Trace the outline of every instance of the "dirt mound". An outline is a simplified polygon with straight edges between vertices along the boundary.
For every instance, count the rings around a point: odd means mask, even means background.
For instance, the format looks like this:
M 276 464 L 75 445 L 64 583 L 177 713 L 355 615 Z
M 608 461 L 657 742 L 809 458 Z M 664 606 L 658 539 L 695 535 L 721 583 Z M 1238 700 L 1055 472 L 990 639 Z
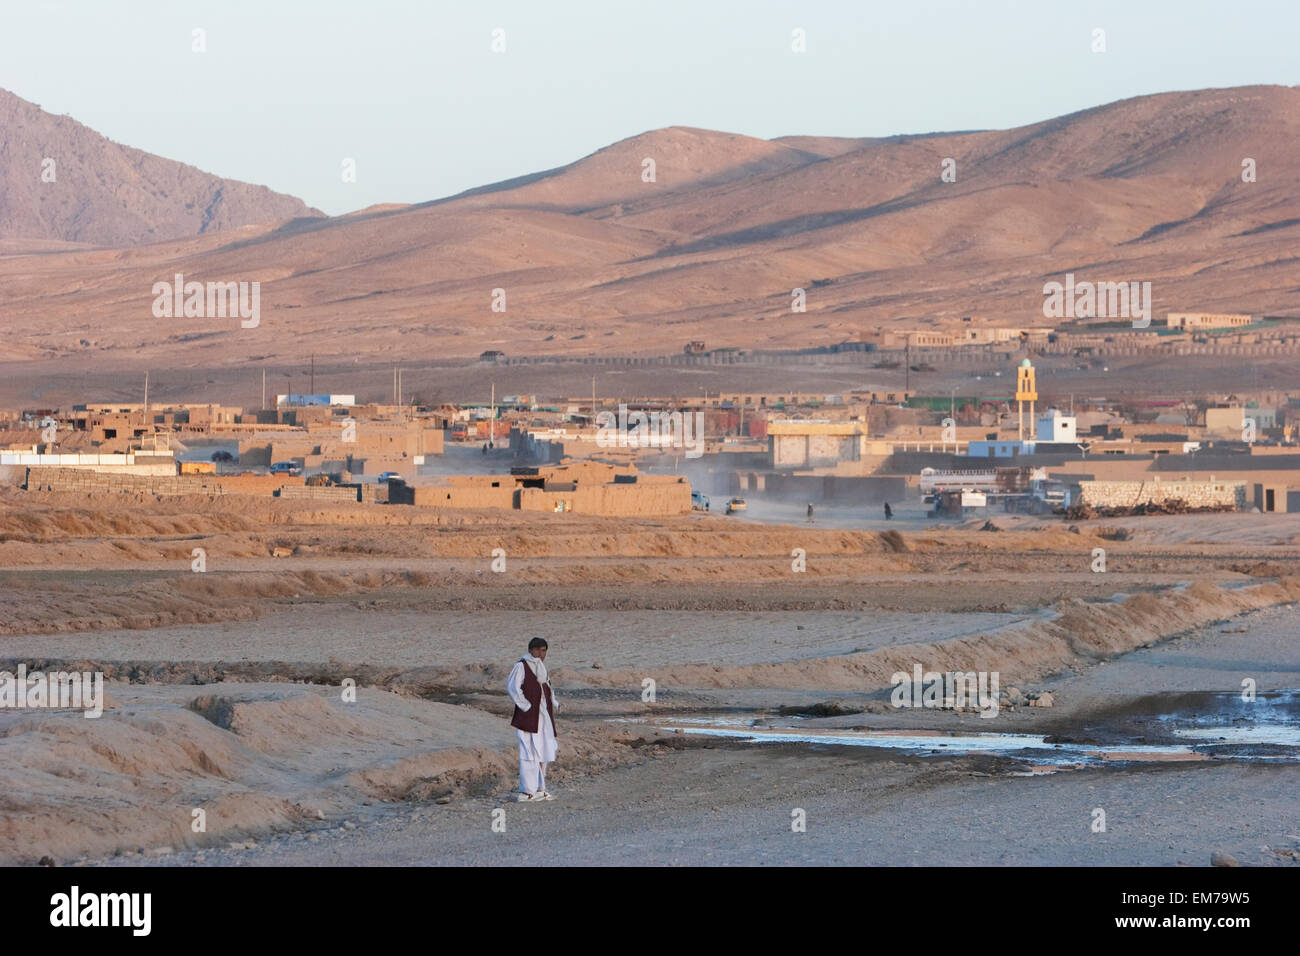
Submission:
M 903 553 L 910 550 L 901 533 L 895 530 L 888 530 L 880 533 L 879 537 L 886 550 L 892 553 Z
M 95 720 L 58 712 L 0 714 L 0 863 L 29 863 L 46 854 L 60 861 L 139 848 L 218 846 L 273 830 L 331 819 L 356 811 L 363 800 L 386 800 L 459 791 L 468 780 L 503 787 L 511 784 L 514 743 L 506 721 L 481 711 L 404 697 L 369 687 L 359 687 L 355 703 L 344 703 L 337 691 L 293 685 L 224 685 L 195 696 L 194 687 L 113 685 L 120 709 Z M 612 760 L 590 735 L 570 734 L 566 759 L 570 773 L 588 760 Z M 204 810 L 206 830 L 193 831 L 194 809 Z

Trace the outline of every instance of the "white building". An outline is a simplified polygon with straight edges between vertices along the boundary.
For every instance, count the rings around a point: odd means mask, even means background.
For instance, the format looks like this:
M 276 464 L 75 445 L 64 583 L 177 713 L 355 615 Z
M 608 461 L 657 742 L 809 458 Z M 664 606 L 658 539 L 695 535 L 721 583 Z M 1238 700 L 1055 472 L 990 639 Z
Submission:
M 1073 416 L 1064 415 L 1057 409 L 1049 409 L 1045 415 L 1039 417 L 1037 423 L 1037 438 L 1038 442 L 1059 443 L 1065 442 L 1072 443 L 1077 442 L 1077 419 Z

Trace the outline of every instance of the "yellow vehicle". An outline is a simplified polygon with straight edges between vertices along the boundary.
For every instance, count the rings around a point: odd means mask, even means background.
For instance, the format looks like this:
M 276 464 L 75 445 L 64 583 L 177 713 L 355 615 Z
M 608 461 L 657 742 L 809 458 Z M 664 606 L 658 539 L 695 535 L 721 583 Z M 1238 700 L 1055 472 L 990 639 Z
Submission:
M 746 503 L 744 499 L 737 497 L 733 497 L 727 502 L 726 509 L 726 514 L 731 514 L 737 512 L 746 510 Z

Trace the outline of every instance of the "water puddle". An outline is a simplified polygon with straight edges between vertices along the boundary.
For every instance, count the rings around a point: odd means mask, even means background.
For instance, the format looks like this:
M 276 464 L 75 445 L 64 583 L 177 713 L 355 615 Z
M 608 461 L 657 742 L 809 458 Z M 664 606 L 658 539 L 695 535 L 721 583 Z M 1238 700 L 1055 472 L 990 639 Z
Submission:
M 1224 745 L 1243 745 L 1300 748 L 1300 691 L 1282 691 L 1257 695 L 1254 700 L 1243 700 L 1240 693 L 1206 695 L 1206 704 L 1189 707 L 1159 717 L 1160 722 L 1172 736 L 1184 739 L 1205 741 L 1207 746 Z
M 897 751 L 911 756 L 980 755 L 1008 758 L 1031 767 L 1020 776 L 1120 763 L 1231 761 L 1266 762 L 1300 762 L 1300 693 L 1292 690 L 1258 695 L 1254 701 L 1242 701 L 1240 694 L 1171 695 L 1172 708 L 1164 712 L 1129 712 L 1109 726 L 1089 727 L 1079 740 L 1067 735 L 1040 735 L 1017 733 L 950 733 L 942 731 L 891 729 L 847 729 L 807 726 L 804 719 L 767 716 L 681 716 L 649 719 L 623 718 L 620 722 L 649 723 L 668 731 L 763 744 L 771 743 L 862 747 Z
M 924 731 L 859 730 L 803 730 L 687 724 L 680 720 L 663 723 L 664 728 L 689 734 L 738 739 L 754 743 L 794 743 L 866 747 L 895 750 L 918 756 L 983 754 L 1007 757 L 1050 766 L 1088 765 L 1110 761 L 1195 760 L 1210 759 L 1190 745 L 1125 745 L 1113 747 L 1082 744 L 1049 743 L 1043 736 L 1023 734 L 952 734 Z

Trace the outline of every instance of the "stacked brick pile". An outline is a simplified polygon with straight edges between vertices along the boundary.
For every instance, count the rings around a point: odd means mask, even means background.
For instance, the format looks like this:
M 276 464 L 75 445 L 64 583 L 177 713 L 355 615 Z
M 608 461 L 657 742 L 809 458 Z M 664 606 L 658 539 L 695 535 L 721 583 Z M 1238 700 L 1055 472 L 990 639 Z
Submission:
M 1247 506 L 1246 482 L 1225 480 L 1183 481 L 1080 481 L 1082 501 L 1092 508 L 1132 508 L 1148 504 L 1158 505 L 1179 500 L 1187 510 L 1236 508 L 1244 510 Z
M 286 485 L 280 489 L 279 496 L 284 499 L 305 500 L 340 503 L 355 503 L 360 499 L 357 486 L 300 486 Z

